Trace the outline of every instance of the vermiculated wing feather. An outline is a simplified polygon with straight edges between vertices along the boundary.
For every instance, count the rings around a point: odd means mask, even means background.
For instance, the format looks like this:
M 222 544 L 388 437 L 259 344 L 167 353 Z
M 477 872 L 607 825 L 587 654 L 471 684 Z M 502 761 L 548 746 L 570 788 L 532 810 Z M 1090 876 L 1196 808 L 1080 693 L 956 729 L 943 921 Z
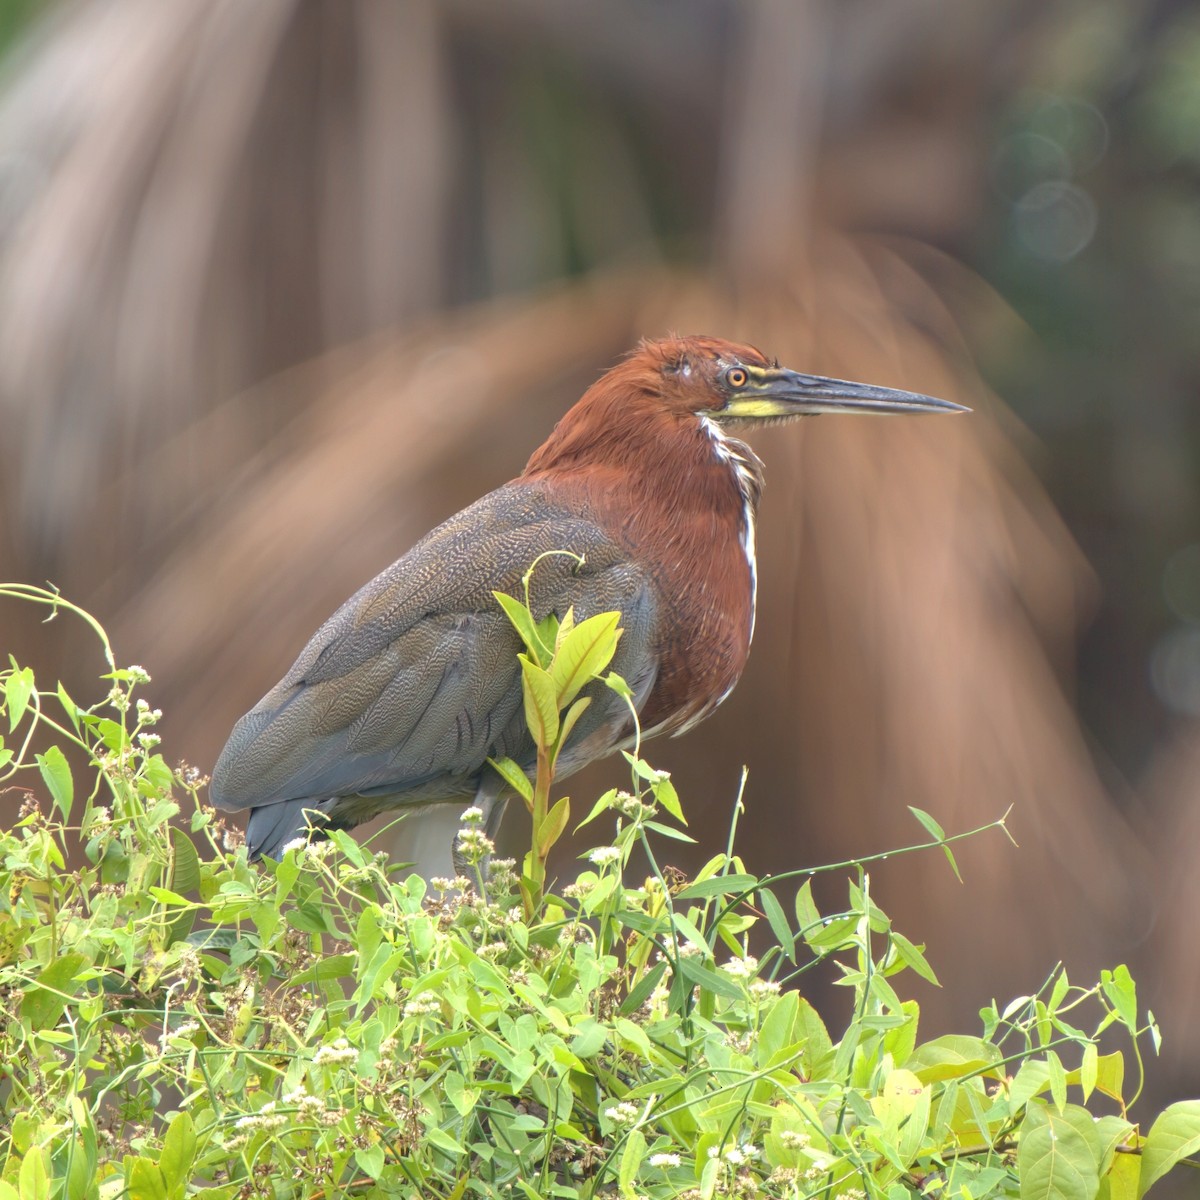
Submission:
M 395 797 L 395 804 L 420 804 L 473 795 L 489 754 L 532 759 L 532 746 L 524 727 L 516 634 L 494 600 L 493 587 L 521 597 L 523 576 L 540 555 L 546 555 L 534 572 L 530 594 L 537 614 L 574 607 L 579 620 L 600 611 L 621 610 L 625 632 L 613 668 L 630 670 L 653 625 L 649 583 L 599 528 L 579 515 L 555 510 L 535 485 L 513 483 L 490 494 L 439 527 L 343 605 L 313 637 L 281 682 L 237 724 L 214 770 L 211 794 L 219 808 L 255 808 L 250 830 L 272 836 L 250 838 L 261 852 L 302 831 L 304 805 L 325 810 L 335 824 L 353 824 L 389 804 L 329 804 L 330 797 Z M 616 696 L 600 693 L 573 734 L 573 746 L 623 719 Z M 644 696 L 651 680 L 628 679 L 635 692 Z M 557 554 L 567 550 L 584 562 Z

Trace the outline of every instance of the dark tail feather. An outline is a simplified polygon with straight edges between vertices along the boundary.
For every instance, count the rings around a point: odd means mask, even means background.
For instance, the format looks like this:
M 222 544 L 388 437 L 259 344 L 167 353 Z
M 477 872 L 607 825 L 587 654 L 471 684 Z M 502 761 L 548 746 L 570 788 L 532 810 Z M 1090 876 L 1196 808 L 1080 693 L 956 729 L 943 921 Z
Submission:
M 250 862 L 266 856 L 277 860 L 282 857 L 283 847 L 293 840 L 321 836 L 326 823 L 326 807 L 333 803 L 332 799 L 319 801 L 308 799 L 297 799 L 266 805 L 252 810 L 245 830 Z

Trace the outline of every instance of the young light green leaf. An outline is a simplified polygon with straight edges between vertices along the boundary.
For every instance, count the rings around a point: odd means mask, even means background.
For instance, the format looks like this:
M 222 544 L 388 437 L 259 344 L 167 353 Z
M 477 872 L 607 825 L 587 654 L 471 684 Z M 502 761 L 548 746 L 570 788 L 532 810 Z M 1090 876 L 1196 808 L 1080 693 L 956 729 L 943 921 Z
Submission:
M 555 687 L 548 672 L 534 663 L 526 656 L 520 656 L 523 681 L 523 691 L 526 722 L 536 744 L 547 749 L 553 746 L 558 736 L 559 716 Z
M 658 778 L 651 782 L 651 791 L 656 801 L 673 817 L 683 825 L 687 825 L 678 796 L 677 792 L 670 778 L 665 775 L 661 774 Z
M 544 650 L 531 612 L 521 601 L 500 591 L 492 591 L 494 597 L 517 632 L 529 653 L 538 662 L 542 662 L 541 651 Z
M 539 852 L 544 858 L 561 836 L 569 820 L 569 801 L 567 797 L 562 797 L 549 809 L 537 832 Z
M 9 659 L 12 666 L 12 672 L 4 681 L 5 702 L 8 713 L 10 732 L 14 730 L 24 715 L 35 686 L 35 677 L 32 668 L 19 668 L 11 655 Z
M 1137 1012 L 1136 985 L 1126 965 L 1120 965 L 1111 971 L 1105 970 L 1101 972 L 1101 987 L 1105 996 L 1116 1011 L 1121 1022 L 1132 1032 L 1137 1029 Z
M 488 762 L 501 776 L 505 781 L 528 805 L 532 803 L 533 793 L 533 787 L 528 778 L 512 758 L 502 758 L 498 759 L 488 758 Z
M 44 754 L 35 754 L 39 770 L 54 803 L 65 821 L 69 819 L 74 793 L 72 774 L 62 750 L 57 746 L 51 745 Z
M 565 745 L 575 724 L 590 705 L 591 697 L 578 697 L 562 717 L 558 742 L 559 749 Z
M 619 624 L 621 616 L 620 612 L 608 612 L 593 616 L 577 624 L 561 637 L 549 671 L 557 689 L 559 709 L 566 707 L 586 684 L 599 677 L 612 660 L 622 633 Z

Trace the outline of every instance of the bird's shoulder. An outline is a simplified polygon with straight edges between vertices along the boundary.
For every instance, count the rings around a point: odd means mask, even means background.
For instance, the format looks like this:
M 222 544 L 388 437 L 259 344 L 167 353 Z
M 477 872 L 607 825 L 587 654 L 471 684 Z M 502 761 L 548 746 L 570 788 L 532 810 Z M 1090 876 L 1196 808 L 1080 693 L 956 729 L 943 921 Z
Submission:
M 442 623 L 498 611 L 494 591 L 523 596 L 523 577 L 533 567 L 530 594 L 536 608 L 555 609 L 562 598 L 579 589 L 584 579 L 624 565 L 620 549 L 590 515 L 556 499 L 542 485 L 516 480 L 490 493 L 430 531 L 407 552 L 348 599 L 315 633 L 279 686 L 283 687 L 322 682 L 352 671 L 424 621 Z

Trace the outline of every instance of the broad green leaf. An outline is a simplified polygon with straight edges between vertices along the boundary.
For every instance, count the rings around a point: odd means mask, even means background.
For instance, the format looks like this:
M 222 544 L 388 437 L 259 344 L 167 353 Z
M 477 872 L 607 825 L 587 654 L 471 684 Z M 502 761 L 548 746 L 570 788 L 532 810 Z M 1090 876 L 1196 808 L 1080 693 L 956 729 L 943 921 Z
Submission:
M 88 960 L 82 953 L 69 953 L 57 958 L 41 970 L 36 980 L 27 989 L 20 1005 L 21 1018 L 28 1021 L 33 1031 L 52 1028 L 56 1025 L 69 999 L 78 989 L 74 982 L 75 976 Z
M 51 745 L 44 754 L 35 754 L 39 770 L 55 805 L 65 820 L 69 819 L 74 795 L 73 781 L 70 768 L 62 751 L 58 746 Z
M 168 1191 L 181 1193 L 191 1174 L 197 1146 L 197 1139 L 192 1119 L 187 1112 L 179 1112 L 172 1120 L 164 1136 L 159 1164 Z
M 1170 1105 L 1155 1119 L 1143 1146 L 1139 1198 L 1158 1180 L 1184 1159 L 1200 1154 L 1200 1100 L 1185 1100 Z
M 593 1058 L 607 1044 L 608 1034 L 606 1027 L 594 1018 L 590 1017 L 581 1022 L 574 1037 L 569 1045 L 570 1050 L 581 1059 Z
M 645 1138 L 639 1129 L 634 1129 L 628 1134 L 619 1165 L 618 1182 L 622 1193 L 628 1196 L 632 1194 L 632 1186 L 646 1153 L 647 1146 Z
M 42 1147 L 34 1146 L 29 1149 L 22 1160 L 17 1177 L 20 1200 L 49 1200 L 51 1194 L 50 1179 Z
M 12 673 L 5 679 L 4 686 L 5 700 L 9 721 L 9 732 L 13 731 L 24 715 L 35 687 L 35 677 L 32 668 L 19 668 L 11 655 L 9 660 L 12 665 Z
M 127 1165 L 128 1193 L 129 1200 L 167 1200 L 168 1194 L 164 1176 L 158 1165 L 149 1158 L 138 1156 L 126 1160 Z
M 1018 1155 L 1019 1192 L 1021 1200 L 1093 1200 L 1099 1185 L 1099 1175 L 1093 1154 L 1087 1142 L 1068 1120 L 1041 1102 L 1031 1102 L 1021 1128 Z
M 488 762 L 514 791 L 523 798 L 527 805 L 532 804 L 533 792 L 533 787 L 528 778 L 512 758 L 502 758 L 498 759 L 488 758 Z
M 297 973 L 288 977 L 289 985 L 296 985 L 313 982 L 325 982 L 352 974 L 359 957 L 354 953 L 344 953 L 317 959 L 312 965 Z M 390 947 L 383 947 L 383 955 L 385 959 L 389 957 Z M 377 945 L 376 954 L 380 951 Z
M 366 1175 L 373 1179 L 378 1179 L 383 1171 L 385 1163 L 385 1154 L 382 1145 L 377 1143 L 355 1150 L 355 1159 Z
M 172 857 L 171 884 L 172 890 L 178 893 L 186 893 L 200 887 L 201 875 L 199 856 L 193 843 L 184 830 L 176 826 L 171 828 Z
M 579 623 L 561 638 L 549 670 L 557 691 L 558 706 L 561 710 L 572 702 L 584 686 L 600 675 L 613 659 L 622 631 L 618 628 L 621 617 L 619 611 L 597 614 Z
M 812 885 L 809 879 L 798 889 L 794 905 L 798 923 L 798 934 L 803 935 L 820 927 L 822 919 L 813 899 L 811 890 Z
M 526 722 L 536 744 L 547 749 L 557 740 L 559 725 L 559 715 L 554 685 L 548 672 L 534 663 L 527 656 L 520 656 L 523 679 L 523 691 Z
M 1132 1032 L 1137 1029 L 1137 1012 L 1136 985 L 1127 967 L 1122 964 L 1111 971 L 1106 970 L 1101 972 L 1101 987 L 1105 996 L 1116 1011 L 1122 1023 Z
M 906 1065 L 925 1083 L 980 1074 L 995 1074 L 994 1067 L 1001 1057 L 999 1049 L 993 1044 L 978 1038 L 961 1035 L 947 1035 L 917 1046 Z

